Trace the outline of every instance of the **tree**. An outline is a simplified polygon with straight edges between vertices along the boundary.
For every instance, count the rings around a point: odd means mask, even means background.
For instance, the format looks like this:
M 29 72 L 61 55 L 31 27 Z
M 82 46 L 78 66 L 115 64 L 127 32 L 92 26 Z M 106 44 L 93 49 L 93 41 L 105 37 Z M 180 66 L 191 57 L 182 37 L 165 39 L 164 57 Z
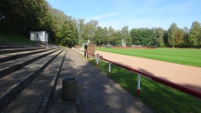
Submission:
M 194 23 L 193 21 L 189 34 L 189 38 L 188 36 L 189 43 L 191 47 L 196 47 L 201 46 L 201 27 L 200 22 L 199 24 L 196 20 Z
M 168 30 L 164 31 L 164 37 L 163 38 L 165 46 L 168 47 L 169 46 L 168 39 L 168 31 L 166 31 Z
M 169 29 L 168 30 L 168 42 L 169 46 L 173 47 L 174 49 L 175 43 L 175 39 L 176 33 L 178 29 L 177 25 L 175 24 L 177 23 L 172 23 Z
M 138 33 L 139 30 L 134 28 L 130 30 L 132 31 L 130 32 L 132 39 L 132 43 L 136 45 L 140 45 L 140 40 L 139 42 L 138 37 L 139 31 Z
M 11 33 L 17 33 L 22 32 L 26 30 L 26 18 L 24 10 L 25 8 L 26 10 L 27 2 L 24 0 L 15 1 L 11 0 L 1 0 L 0 5 L 0 29 L 2 32 Z
M 115 32 L 116 32 L 114 29 L 114 27 L 113 29 L 111 25 L 108 29 L 108 37 L 107 37 L 109 42 L 111 43 L 109 44 L 115 45 L 115 40 L 116 40 L 115 36 Z
M 188 27 L 184 27 L 183 31 L 184 31 L 183 41 L 182 46 L 183 47 L 190 47 L 189 44 L 189 40 L 188 39 L 189 35 L 188 37 L 189 32 L 189 28 Z
M 62 24 L 61 39 L 62 39 L 61 42 L 62 45 L 72 47 L 72 46 L 77 44 L 78 42 L 78 35 L 76 23 L 76 20 L 72 19 L 72 17 L 70 17 L 66 16 L 66 21 L 65 19 L 63 26 Z
M 160 47 L 164 47 L 165 46 L 163 38 L 164 36 L 164 30 L 161 28 L 152 28 L 152 31 L 154 35 L 154 39 L 155 45 L 159 46 Z
M 85 24 L 85 20 L 83 19 L 78 19 L 77 25 L 78 35 L 78 44 L 81 45 L 82 45 L 83 42 L 84 44 L 85 31 L 84 33 Z
M 158 41 L 158 40 L 155 35 L 156 33 L 154 35 L 153 29 L 143 28 L 139 28 L 141 29 L 132 29 L 131 31 L 131 35 L 133 40 L 133 44 L 140 45 L 157 45 Z
M 132 40 L 131 35 L 128 29 L 128 26 L 124 26 L 121 30 L 120 32 L 121 34 L 121 40 L 124 40 L 125 41 L 127 45 L 131 45 L 132 44 Z
M 102 27 L 98 26 L 95 32 L 95 41 L 97 45 L 101 46 L 101 44 L 103 41 L 103 31 Z
M 179 29 L 179 27 L 175 33 L 175 40 L 174 38 L 175 46 L 177 46 L 177 47 L 181 46 L 182 42 L 183 43 L 184 32 L 183 29 Z
M 98 21 L 91 20 L 90 22 L 89 20 L 89 22 L 85 24 L 84 29 L 84 34 L 85 32 L 84 39 L 86 43 L 88 39 L 89 40 L 93 43 L 96 43 L 94 41 L 94 37 L 96 29 L 98 25 Z
M 119 31 L 115 31 L 114 36 L 113 34 L 114 40 L 113 41 L 114 45 L 118 46 L 122 46 L 121 39 L 122 41 L 121 31 L 117 30 Z
M 103 43 L 104 45 L 109 43 L 108 35 L 108 31 L 107 27 L 104 27 L 102 32 L 103 38 Z

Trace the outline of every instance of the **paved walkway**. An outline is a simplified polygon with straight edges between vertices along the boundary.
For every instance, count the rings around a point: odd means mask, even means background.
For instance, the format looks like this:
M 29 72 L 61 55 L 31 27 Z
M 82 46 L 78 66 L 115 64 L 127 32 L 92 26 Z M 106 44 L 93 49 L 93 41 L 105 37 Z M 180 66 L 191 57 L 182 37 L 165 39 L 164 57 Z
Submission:
M 117 84 L 110 79 L 104 74 L 94 66 L 91 64 L 87 62 L 89 61 L 72 49 L 68 50 L 68 51 L 67 55 L 72 62 L 73 69 L 74 71 L 74 75 L 77 79 L 79 87 L 80 95 L 79 94 L 81 108 L 83 113 L 152 113 L 152 111 L 148 108 L 141 102 L 129 93 L 123 89 Z

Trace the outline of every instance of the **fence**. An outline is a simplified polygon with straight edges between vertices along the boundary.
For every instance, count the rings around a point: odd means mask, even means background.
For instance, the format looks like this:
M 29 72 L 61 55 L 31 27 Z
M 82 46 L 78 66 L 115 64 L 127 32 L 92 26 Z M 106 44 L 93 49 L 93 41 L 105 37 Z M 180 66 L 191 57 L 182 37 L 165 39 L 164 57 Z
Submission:
M 140 79 L 141 75 L 145 76 L 153 80 L 165 85 L 178 90 L 193 96 L 198 98 L 201 99 L 201 92 L 194 90 L 188 88 L 172 82 L 167 80 L 162 79 L 146 73 L 130 67 L 114 62 L 109 60 L 102 57 L 98 54 L 97 55 L 86 53 L 86 56 L 90 56 L 89 55 L 94 57 L 96 58 L 96 62 L 98 66 L 100 62 L 100 60 L 104 60 L 108 62 L 109 66 L 108 67 L 108 75 L 110 75 L 111 71 L 111 64 L 113 64 L 125 69 L 136 73 L 138 74 L 137 90 L 137 95 L 141 94 L 140 93 Z M 77 49 L 73 48 L 73 49 L 82 54 L 83 54 L 84 51 Z

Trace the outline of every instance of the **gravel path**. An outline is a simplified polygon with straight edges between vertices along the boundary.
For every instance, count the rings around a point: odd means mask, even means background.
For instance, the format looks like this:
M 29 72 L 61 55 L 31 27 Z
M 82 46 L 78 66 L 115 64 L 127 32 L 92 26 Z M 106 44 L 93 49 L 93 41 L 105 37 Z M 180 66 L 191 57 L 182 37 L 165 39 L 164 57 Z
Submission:
M 168 80 L 186 87 L 196 90 L 201 91 L 201 68 L 199 67 L 189 66 L 185 65 L 177 64 L 166 62 L 154 60 L 143 58 L 136 57 L 123 55 L 105 52 L 99 51 L 96 50 L 96 54 L 100 54 L 101 55 L 105 58 L 110 60 L 113 61 L 120 63 L 124 65 L 130 66 L 134 68 L 145 72 L 158 77 Z

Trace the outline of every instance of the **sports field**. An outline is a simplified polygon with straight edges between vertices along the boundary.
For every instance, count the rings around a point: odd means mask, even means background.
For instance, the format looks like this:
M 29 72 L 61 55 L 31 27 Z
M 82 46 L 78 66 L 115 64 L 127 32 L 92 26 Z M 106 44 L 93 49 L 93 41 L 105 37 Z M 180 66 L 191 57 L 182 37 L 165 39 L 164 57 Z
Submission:
M 166 48 L 150 49 L 122 49 L 100 48 L 96 48 L 101 51 L 95 51 L 99 54 L 105 58 L 122 64 L 128 66 L 134 66 L 134 68 L 143 71 L 145 71 L 151 74 L 167 80 L 171 81 L 180 85 L 194 89 L 200 90 L 201 85 L 199 85 L 200 81 L 201 53 L 201 49 L 170 49 Z M 148 105 L 154 112 L 159 113 L 194 113 L 201 112 L 201 100 L 194 97 L 173 89 L 163 85 L 159 83 L 146 78 L 146 77 L 142 76 L 141 83 L 141 94 L 138 98 Z M 109 77 L 121 86 L 134 95 L 136 94 L 137 80 L 137 76 L 133 73 L 118 66 L 112 65 L 112 69 L 111 74 Z M 108 69 L 108 65 L 106 62 L 102 62 L 98 68 L 102 70 L 103 72 L 107 73 Z M 162 61 L 149 60 L 151 59 L 161 60 Z M 130 56 L 138 56 L 131 58 Z M 184 64 L 186 65 L 177 65 L 179 64 Z M 100 52 L 104 50 L 106 52 Z M 117 54 L 111 54 L 116 52 Z M 116 55 L 118 54 L 122 54 L 124 55 Z M 145 57 L 143 58 L 137 58 L 139 57 Z M 174 62 L 172 63 L 166 63 L 168 62 Z M 126 55 L 131 55 L 127 57 Z M 177 62 L 178 64 L 173 64 Z M 165 61 L 167 62 L 160 62 Z M 192 66 L 185 66 L 190 65 Z
M 134 56 L 146 58 L 158 60 L 163 61 L 175 63 L 181 64 L 194 66 L 201 67 L 201 49 L 174 49 L 166 48 L 148 49 L 121 49 L 103 48 L 97 48 L 97 50 L 108 52 L 120 54 L 132 56 Z

